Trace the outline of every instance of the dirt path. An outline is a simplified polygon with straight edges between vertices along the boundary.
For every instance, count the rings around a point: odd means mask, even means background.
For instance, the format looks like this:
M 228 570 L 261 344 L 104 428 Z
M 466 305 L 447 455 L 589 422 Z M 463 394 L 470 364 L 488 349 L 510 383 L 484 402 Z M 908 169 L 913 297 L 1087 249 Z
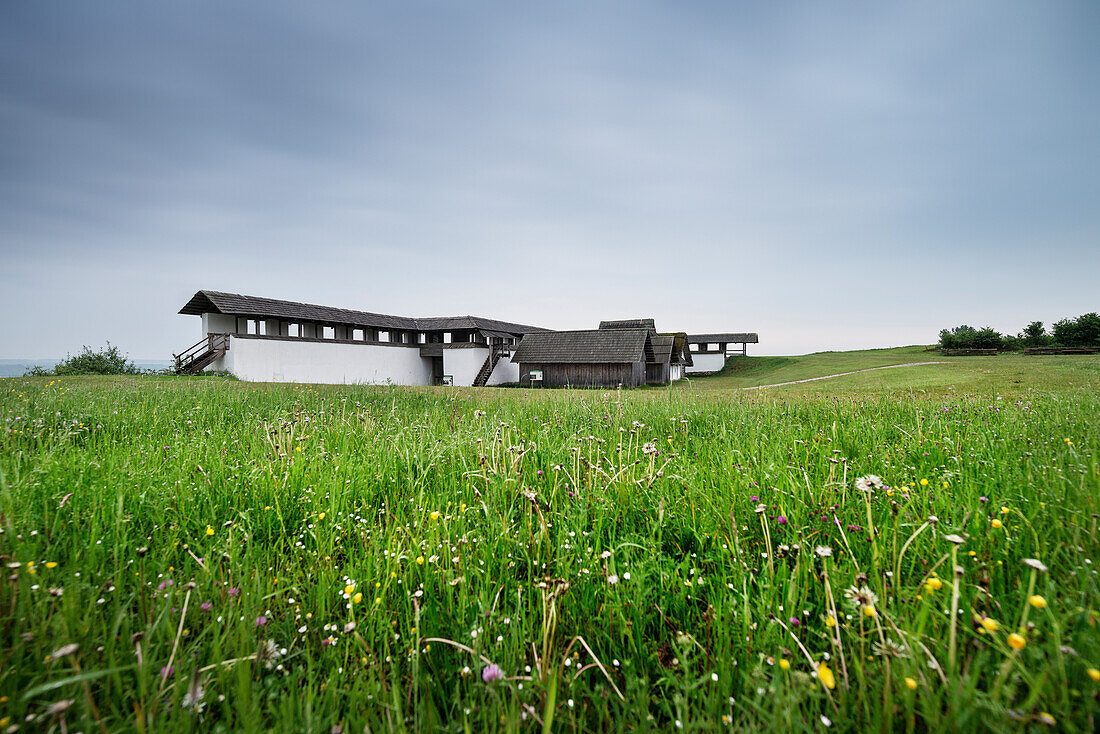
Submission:
M 740 388 L 743 390 L 756 390 L 797 384 L 828 379 L 865 372 L 895 368 L 939 364 L 943 364 L 948 363 L 943 361 L 929 361 L 925 362 L 917 362 L 891 365 L 869 368 L 823 376 L 792 381 L 773 384 Z

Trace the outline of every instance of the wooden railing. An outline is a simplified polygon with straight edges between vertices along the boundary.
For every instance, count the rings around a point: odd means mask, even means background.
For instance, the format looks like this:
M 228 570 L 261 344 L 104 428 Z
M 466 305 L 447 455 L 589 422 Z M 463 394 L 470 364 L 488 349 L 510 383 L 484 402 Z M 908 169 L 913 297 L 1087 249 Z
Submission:
M 225 351 L 229 349 L 230 341 L 230 334 L 223 334 L 211 333 L 181 353 L 173 355 L 177 372 L 185 369 L 202 356 L 217 351 Z

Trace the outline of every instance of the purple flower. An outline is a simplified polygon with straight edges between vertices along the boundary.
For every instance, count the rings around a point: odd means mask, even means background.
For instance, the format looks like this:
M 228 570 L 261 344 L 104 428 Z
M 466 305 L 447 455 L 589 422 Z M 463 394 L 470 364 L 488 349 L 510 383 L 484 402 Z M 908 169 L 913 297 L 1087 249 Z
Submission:
M 228 595 L 231 597 L 236 597 L 239 593 L 239 589 L 235 587 L 228 589 Z
M 760 502 L 759 501 L 759 497 L 754 495 L 750 497 L 750 501 L 756 503 Z
M 174 581 L 171 579 L 167 579 L 163 581 L 158 585 L 158 590 L 163 591 L 168 587 L 173 585 Z
M 987 497 L 983 496 L 982 495 L 979 499 L 980 502 L 984 503 L 989 501 Z
M 266 616 L 260 614 L 255 620 L 255 627 L 261 627 L 267 625 L 267 620 Z
M 212 603 L 208 602 L 204 602 L 200 605 L 200 609 L 203 611 L 211 611 L 213 607 L 212 608 Z
M 175 671 L 174 667 L 165 666 L 160 669 L 160 674 L 163 679 L 170 677 L 174 675 Z
M 537 472 L 537 476 L 543 476 L 544 474 L 543 470 L 538 470 Z
M 492 683 L 502 678 L 503 676 L 503 671 L 497 664 L 491 663 L 484 668 L 482 672 L 482 678 L 485 683 Z
M 788 523 L 788 519 L 785 516 L 781 515 L 777 518 L 777 523 L 780 525 L 785 525 Z
M 791 617 L 789 619 L 790 625 L 795 628 L 800 627 L 801 623 L 797 617 Z

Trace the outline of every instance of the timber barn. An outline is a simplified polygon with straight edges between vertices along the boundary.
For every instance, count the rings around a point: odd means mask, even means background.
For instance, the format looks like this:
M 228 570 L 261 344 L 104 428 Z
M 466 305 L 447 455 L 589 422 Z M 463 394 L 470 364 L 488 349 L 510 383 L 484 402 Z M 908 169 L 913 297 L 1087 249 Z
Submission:
M 722 369 L 730 343 L 741 343 L 740 355 L 745 353 L 745 343 L 757 343 L 756 334 L 712 334 L 693 337 L 684 332 L 657 333 L 653 319 L 604 321 L 594 330 L 562 331 L 474 316 L 420 318 L 389 315 L 201 289 L 178 312 L 201 317 L 202 339 L 176 356 L 177 372 L 225 371 L 245 381 L 365 384 L 484 386 L 508 384 L 555 387 L 631 387 L 666 384 L 684 377 L 701 365 L 706 373 Z

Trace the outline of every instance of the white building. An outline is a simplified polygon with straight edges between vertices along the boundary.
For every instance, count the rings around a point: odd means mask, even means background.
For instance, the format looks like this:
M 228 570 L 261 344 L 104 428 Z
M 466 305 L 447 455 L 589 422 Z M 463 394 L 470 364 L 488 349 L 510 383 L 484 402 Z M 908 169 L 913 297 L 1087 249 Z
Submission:
M 687 342 L 692 364 L 686 366 L 686 374 L 710 374 L 720 372 L 731 356 L 747 356 L 747 343 L 758 343 L 758 333 L 713 333 L 707 334 L 687 335 Z
M 480 386 L 521 383 L 520 364 L 510 359 L 525 335 L 550 331 L 543 328 L 470 316 L 431 318 L 403 317 L 206 290 L 198 291 L 178 313 L 201 316 L 202 340 L 175 357 L 178 372 L 225 371 L 245 381 L 356 384 L 437 385 Z M 730 353 L 745 354 L 745 342 L 757 343 L 757 334 L 716 334 L 689 336 L 684 333 L 658 334 L 651 318 L 601 322 L 602 343 L 614 341 L 607 331 L 639 330 L 648 335 L 640 384 L 662 385 L 694 372 L 718 372 Z M 573 365 L 571 375 L 581 363 L 606 361 L 607 354 L 574 355 L 564 344 L 557 363 Z M 728 349 L 729 343 L 741 343 L 740 351 Z
M 176 357 L 177 369 L 184 372 L 225 371 L 245 381 L 419 385 L 448 384 L 472 386 L 518 383 L 518 366 L 508 358 L 524 334 L 546 329 L 470 316 L 431 318 L 401 317 L 204 290 L 198 292 L 178 313 L 201 316 L 203 339 Z

